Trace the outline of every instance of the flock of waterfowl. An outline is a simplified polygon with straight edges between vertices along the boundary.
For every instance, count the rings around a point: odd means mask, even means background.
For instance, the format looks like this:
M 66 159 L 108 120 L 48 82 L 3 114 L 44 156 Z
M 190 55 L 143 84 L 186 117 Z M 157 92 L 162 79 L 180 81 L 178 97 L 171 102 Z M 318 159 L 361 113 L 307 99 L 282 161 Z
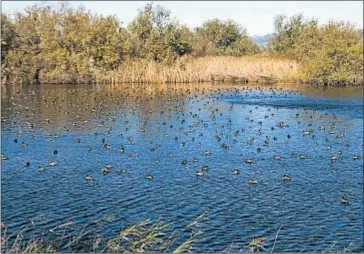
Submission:
M 288 133 L 290 126 L 282 120 L 277 108 L 268 108 L 263 118 L 256 118 L 263 106 L 258 105 L 238 117 L 240 122 L 245 121 L 244 127 L 237 129 L 232 128 L 234 121 L 238 121 L 235 117 L 225 116 L 221 107 L 216 103 L 228 94 L 243 96 L 243 98 L 253 98 L 258 95 L 263 96 L 298 94 L 298 92 L 290 91 L 274 88 L 248 88 L 244 87 L 234 88 L 180 88 L 172 86 L 166 89 L 149 90 L 141 86 L 134 86 L 119 92 L 109 92 L 98 94 L 93 98 L 86 95 L 80 95 L 75 87 L 64 89 L 65 96 L 61 97 L 47 92 L 42 93 L 40 99 L 43 108 L 51 108 L 53 113 L 49 118 L 38 121 L 32 120 L 40 105 L 21 105 L 22 97 L 15 95 L 10 98 L 9 107 L 17 114 L 21 114 L 19 108 L 28 115 L 26 123 L 9 122 L 6 117 L 2 117 L 2 123 L 18 128 L 17 136 L 14 140 L 15 145 L 20 143 L 22 148 L 31 149 L 22 137 L 23 132 L 32 132 L 32 129 L 43 128 L 57 123 L 59 116 L 64 115 L 74 120 L 72 124 L 65 125 L 60 128 L 64 132 L 70 132 L 87 128 L 94 130 L 101 140 L 100 146 L 108 151 L 117 151 L 132 158 L 136 156 L 135 152 L 127 151 L 126 146 L 135 144 L 134 137 L 129 134 L 130 130 L 148 132 L 150 124 L 161 132 L 165 132 L 164 137 L 180 143 L 178 153 L 183 154 L 185 145 L 194 143 L 196 148 L 196 156 L 182 160 L 181 165 L 187 165 L 189 161 L 199 162 L 198 151 L 202 139 L 210 139 L 216 141 L 219 147 L 205 150 L 201 156 L 213 156 L 215 149 L 236 149 L 243 144 L 249 147 L 256 143 L 257 137 L 265 136 L 263 143 L 249 154 L 258 154 L 264 149 L 269 149 L 273 142 L 282 141 L 290 150 L 289 141 L 294 133 L 283 136 L 275 136 L 276 128 L 286 128 Z M 319 131 L 331 136 L 335 134 L 337 139 L 345 138 L 347 130 L 337 133 L 336 128 L 337 115 L 313 110 L 308 110 L 305 114 L 293 113 L 292 118 L 297 118 L 297 124 L 302 132 L 301 136 L 308 136 L 315 140 L 315 131 Z M 113 133 L 116 125 L 123 126 L 123 132 L 118 135 L 126 138 L 117 148 L 108 144 L 106 135 Z M 257 163 L 255 156 L 242 156 L 240 165 L 230 169 L 233 175 L 240 175 L 244 172 L 244 163 L 248 165 Z M 313 117 L 317 119 L 332 117 L 331 125 L 321 126 L 316 130 L 312 129 Z M 339 150 L 336 154 L 328 155 L 327 159 L 333 168 L 344 152 Z M 270 126 L 270 132 L 266 134 L 262 127 L 265 119 L 276 119 L 274 126 Z M 194 173 L 197 177 L 204 177 L 209 171 L 209 165 L 204 165 L 200 169 L 196 169 Z M 164 143 L 156 143 L 150 139 L 150 147 L 143 148 L 152 152 L 162 147 Z M 98 170 L 103 175 L 108 175 L 113 168 L 113 164 L 108 163 Z M 292 149 L 289 155 L 308 161 L 307 155 Z M 295 179 L 286 172 L 282 172 L 281 178 L 282 182 L 289 182 Z M 84 177 L 86 181 L 93 181 L 96 168 Z M 208 136 L 201 128 L 214 128 L 214 136 Z M 255 185 L 260 182 L 257 175 L 249 179 L 248 184 Z M 280 162 L 283 158 L 282 153 L 275 153 L 272 159 Z M 125 119 L 129 113 L 139 120 L 132 123 Z M 49 134 L 48 142 L 58 139 L 61 134 Z M 49 160 L 48 167 L 57 167 L 57 161 Z M 155 178 L 150 171 L 144 178 L 151 181 Z M 41 172 L 46 171 L 47 165 L 39 165 L 37 169 Z M 34 166 L 32 161 L 26 161 L 23 166 L 28 167 Z M 36 97 L 35 92 L 31 90 L 25 97 Z M 2 153 L 1 160 L 12 160 L 6 154 Z M 256 133 L 250 136 L 245 132 L 256 128 Z M 339 200 L 343 204 L 349 204 L 349 200 L 343 197 Z M 173 158 L 177 151 L 169 151 L 167 156 Z M 300 117 L 308 119 L 308 125 L 304 126 Z M 118 174 L 128 174 L 127 169 L 120 169 Z M 359 160 L 360 156 L 356 154 L 351 154 L 353 160 Z M 80 138 L 76 138 L 73 143 L 78 144 L 84 141 Z M 166 133 L 168 129 L 174 130 L 175 136 Z M 95 147 L 89 146 L 85 152 L 91 152 Z M 325 138 L 327 145 L 331 148 L 329 139 Z M 53 155 L 57 155 L 59 150 L 53 150 Z M 231 110 L 235 105 L 226 106 Z M 189 110 L 188 104 L 195 107 Z M 57 149 L 67 150 L 66 146 Z M 88 114 L 88 119 L 83 118 Z M 220 119 L 225 119 L 223 124 Z

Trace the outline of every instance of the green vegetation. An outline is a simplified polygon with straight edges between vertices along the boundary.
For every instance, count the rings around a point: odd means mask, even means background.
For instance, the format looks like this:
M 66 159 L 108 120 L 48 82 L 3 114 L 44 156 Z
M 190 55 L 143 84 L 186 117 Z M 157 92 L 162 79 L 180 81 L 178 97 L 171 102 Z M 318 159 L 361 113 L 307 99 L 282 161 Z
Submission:
M 313 82 L 327 85 L 356 84 L 363 84 L 363 37 L 351 24 L 340 22 L 333 22 L 320 26 L 317 20 L 313 20 L 305 21 L 302 15 L 297 15 L 288 19 L 283 16 L 277 16 L 275 20 L 276 37 L 270 43 L 270 49 L 273 53 L 293 57 L 303 64 L 302 71 L 305 79 Z
M 56 9 L 44 5 L 27 8 L 24 13 L 17 13 L 13 15 L 2 13 L 1 17 L 2 53 L 1 51 L 2 84 L 15 83 L 72 83 L 115 82 L 121 71 L 129 65 L 148 66 L 157 64 L 161 74 L 167 77 L 156 81 L 161 82 L 169 82 L 174 73 L 167 73 L 172 69 L 184 69 L 180 62 L 194 64 L 200 62 L 193 59 L 217 57 L 244 57 L 248 55 L 262 55 L 278 61 L 282 59 L 291 59 L 300 63 L 300 73 L 296 79 L 307 82 L 331 85 L 363 84 L 363 33 L 356 30 L 352 25 L 338 22 L 321 25 L 315 20 L 306 21 L 301 14 L 289 18 L 278 16 L 275 20 L 275 35 L 267 47 L 259 47 L 247 34 L 247 30 L 231 20 L 209 20 L 192 30 L 172 18 L 169 11 L 158 5 L 148 4 L 142 9 L 131 23 L 125 26 L 114 16 L 105 16 L 94 14 L 82 7 L 74 9 L 63 3 Z M 206 81 L 206 78 L 199 77 L 192 79 L 188 78 L 174 79 L 173 82 L 180 82 L 202 80 Z M 204 69 L 196 75 L 206 75 L 208 70 Z M 134 81 L 148 80 L 150 79 L 138 77 Z

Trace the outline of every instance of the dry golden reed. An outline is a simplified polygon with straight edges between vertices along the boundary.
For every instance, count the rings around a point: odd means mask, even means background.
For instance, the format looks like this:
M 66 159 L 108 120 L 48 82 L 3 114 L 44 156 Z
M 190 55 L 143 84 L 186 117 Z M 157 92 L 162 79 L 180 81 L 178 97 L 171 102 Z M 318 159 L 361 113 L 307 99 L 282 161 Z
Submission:
M 288 59 L 274 58 L 266 56 L 258 56 L 235 57 L 225 56 L 205 57 L 201 58 L 185 57 L 179 58 L 172 64 L 159 63 L 143 60 L 127 60 L 117 71 L 111 72 L 104 76 L 98 78 L 98 82 L 117 83 L 183 83 L 206 82 L 222 82 L 226 81 L 233 82 L 295 82 L 299 80 L 299 67 L 297 61 Z

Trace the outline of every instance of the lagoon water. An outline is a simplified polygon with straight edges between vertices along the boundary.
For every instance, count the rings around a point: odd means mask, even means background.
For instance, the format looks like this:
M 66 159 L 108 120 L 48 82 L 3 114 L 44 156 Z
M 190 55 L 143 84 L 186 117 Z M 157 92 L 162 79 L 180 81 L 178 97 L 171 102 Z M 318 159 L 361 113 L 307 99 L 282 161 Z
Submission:
M 147 219 L 173 222 L 169 229 L 183 231 L 181 239 L 175 242 L 176 246 L 188 238 L 190 233 L 187 226 L 203 212 L 205 218 L 197 224 L 197 230 L 204 232 L 193 246 L 195 252 L 221 251 L 229 247 L 231 251 L 241 251 L 255 236 L 267 237 L 265 248 L 269 252 L 273 247 L 277 232 L 281 226 L 274 252 L 324 251 L 333 246 L 342 251 L 346 247 L 355 252 L 363 251 L 363 90 L 359 88 L 319 88 L 296 85 L 251 85 L 247 86 L 228 84 L 158 85 L 130 85 L 48 85 L 21 87 L 2 87 L 2 124 L 1 151 L 9 158 L 1 163 L 1 220 L 7 225 L 9 234 L 19 230 L 33 220 L 36 225 L 35 230 L 40 235 L 61 224 L 72 221 L 75 227 L 103 218 L 111 218 L 99 232 L 105 236 L 117 234 L 122 227 Z M 103 175 L 100 170 L 108 164 L 114 165 L 109 174 Z M 201 178 L 195 175 L 204 166 L 210 167 Z M 339 203 L 342 196 L 349 200 L 349 206 Z M 251 185 L 247 182 L 255 176 L 259 184 Z M 86 174 L 93 175 L 93 181 L 85 181 Z M 292 177 L 291 181 L 282 181 L 284 174 Z M 331 163 L 331 156 L 338 156 L 336 163 Z M 47 164 L 55 160 L 58 164 L 52 167 Z M 146 174 L 153 175 L 153 180 L 146 180 Z M 233 169 L 238 169 L 241 174 L 233 175 Z M 244 163 L 247 158 L 253 159 L 253 163 Z M 45 168 L 44 173 L 37 170 L 41 166 Z M 264 141 L 268 138 L 270 143 L 265 147 Z M 124 153 L 119 151 L 119 146 L 124 146 Z M 31 162 L 29 167 L 23 166 L 26 161 Z M 359 155 L 357 161 L 352 158 L 354 154 Z M 129 157 L 128 153 L 135 153 L 135 157 Z M 273 157 L 280 154 L 280 161 Z M 212 155 L 204 154 L 209 149 Z M 119 173 L 126 168 L 126 174 Z M 199 162 L 192 161 L 195 156 Z

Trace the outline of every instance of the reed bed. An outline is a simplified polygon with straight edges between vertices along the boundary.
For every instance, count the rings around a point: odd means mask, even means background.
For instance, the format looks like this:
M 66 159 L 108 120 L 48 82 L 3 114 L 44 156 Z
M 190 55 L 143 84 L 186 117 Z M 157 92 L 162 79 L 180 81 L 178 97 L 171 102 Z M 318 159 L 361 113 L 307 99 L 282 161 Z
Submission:
M 170 64 L 162 63 L 158 63 L 142 60 L 128 60 L 116 71 L 111 72 L 102 77 L 98 76 L 97 81 L 103 83 L 185 83 L 208 82 L 234 82 L 238 83 L 257 82 L 297 82 L 299 79 L 299 65 L 295 60 L 267 57 L 269 56 L 253 56 L 239 57 L 219 56 L 217 57 L 206 57 L 200 58 L 186 57 L 182 57 Z

